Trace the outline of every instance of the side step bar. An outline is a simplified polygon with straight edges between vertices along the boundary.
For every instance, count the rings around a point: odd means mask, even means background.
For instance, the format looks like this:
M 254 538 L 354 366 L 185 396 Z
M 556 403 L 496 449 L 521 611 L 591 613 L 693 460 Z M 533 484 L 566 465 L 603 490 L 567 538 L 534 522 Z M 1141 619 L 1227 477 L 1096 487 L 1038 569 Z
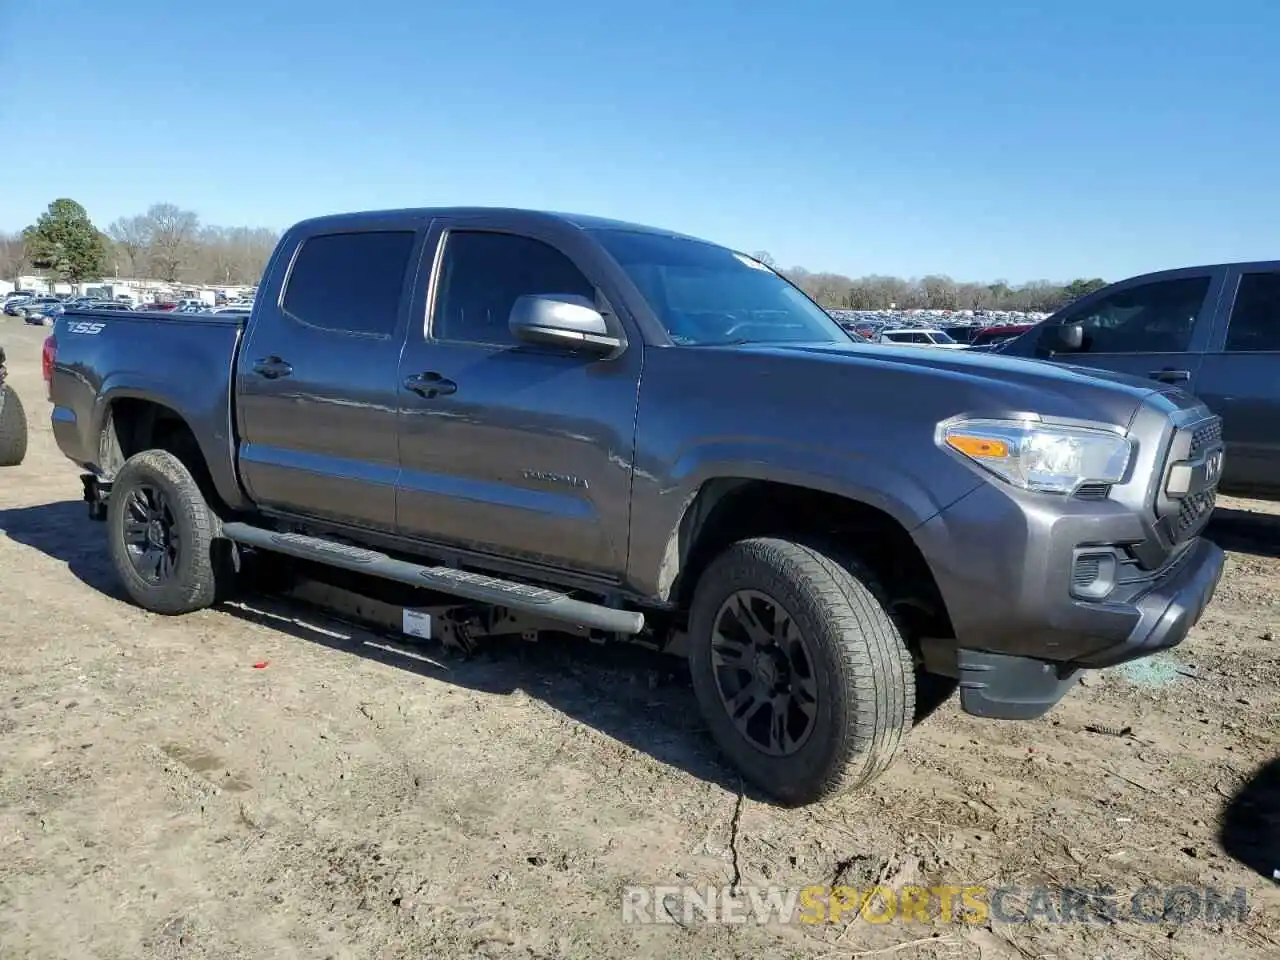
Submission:
M 222 524 L 222 535 L 235 542 L 484 603 L 523 611 L 529 614 L 600 630 L 631 635 L 639 634 L 645 625 L 643 613 L 616 609 L 577 599 L 552 590 L 500 579 L 478 573 L 441 566 L 428 567 L 395 559 L 376 551 L 298 534 L 272 531 L 237 522 Z

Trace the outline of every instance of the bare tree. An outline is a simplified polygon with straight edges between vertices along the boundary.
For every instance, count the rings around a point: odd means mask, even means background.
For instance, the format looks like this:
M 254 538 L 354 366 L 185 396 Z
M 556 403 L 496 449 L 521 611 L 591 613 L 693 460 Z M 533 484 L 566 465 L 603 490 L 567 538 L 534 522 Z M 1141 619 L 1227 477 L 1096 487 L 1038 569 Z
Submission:
M 145 214 L 135 216 L 118 218 L 109 225 L 106 232 L 113 243 L 116 251 L 123 254 L 127 258 L 131 276 L 137 277 L 146 275 L 149 264 L 148 255 L 151 245 L 151 222 Z
M 148 257 L 159 278 L 169 282 L 177 282 L 184 266 L 189 263 L 195 252 L 199 228 L 199 218 L 195 212 L 182 209 L 171 203 L 159 203 L 151 206 L 144 216 L 149 236 Z
M 921 279 L 919 283 L 924 295 L 926 307 L 930 309 L 947 310 L 955 310 L 958 306 L 958 300 L 955 282 L 949 277 L 942 275 L 930 275 Z
M 257 283 L 278 240 L 278 235 L 270 230 L 258 228 L 207 226 L 199 231 L 196 247 L 186 273 L 193 280 L 217 284 Z
M 15 280 L 22 274 L 29 264 L 29 257 L 25 242 L 21 234 L 0 234 L 0 279 Z
M 987 286 L 979 283 L 964 283 L 956 286 L 956 293 L 957 301 L 961 309 L 974 310 L 987 309 L 992 306 L 993 298 Z
M 236 246 L 227 234 L 234 232 L 217 226 L 206 226 L 199 232 L 199 250 L 193 267 L 201 279 L 219 283 L 229 284 L 241 274 L 241 265 Z

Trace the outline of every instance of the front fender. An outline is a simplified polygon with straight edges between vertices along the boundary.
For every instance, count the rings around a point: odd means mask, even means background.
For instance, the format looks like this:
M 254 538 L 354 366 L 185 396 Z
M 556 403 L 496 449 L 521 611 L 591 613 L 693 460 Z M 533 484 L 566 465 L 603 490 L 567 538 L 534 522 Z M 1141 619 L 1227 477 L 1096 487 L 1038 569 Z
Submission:
M 680 543 L 682 520 L 708 481 L 734 478 L 787 484 L 859 502 L 883 511 L 910 533 L 984 482 L 970 471 L 953 469 L 913 472 L 899 460 L 873 457 L 870 453 L 756 437 L 720 438 L 688 446 L 665 471 L 646 470 L 638 463 L 634 482 L 628 579 L 632 588 L 644 596 L 667 599 L 686 545 Z M 939 466 L 933 458 L 921 462 Z

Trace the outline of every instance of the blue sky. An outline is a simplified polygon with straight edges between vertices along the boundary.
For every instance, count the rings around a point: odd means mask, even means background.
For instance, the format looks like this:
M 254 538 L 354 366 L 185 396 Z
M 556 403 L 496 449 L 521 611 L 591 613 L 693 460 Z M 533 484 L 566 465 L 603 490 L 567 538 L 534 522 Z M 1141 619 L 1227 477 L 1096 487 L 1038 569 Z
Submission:
M 281 227 L 305 216 L 342 210 L 458 203 L 532 206 L 605 215 L 658 224 L 749 250 L 769 250 L 779 262 L 855 274 L 945 272 L 959 279 L 1118 278 L 1135 272 L 1208 261 L 1280 257 L 1280 55 L 1280 5 L 1272 0 L 1125 2 L 821 2 L 533 0 L 356 0 L 173 2 L 169 0 L 0 0 L 0 120 L 17 144 L 0 151 L 0 229 L 20 229 L 58 195 L 82 201 L 99 226 L 163 200 L 196 210 L 206 223 Z

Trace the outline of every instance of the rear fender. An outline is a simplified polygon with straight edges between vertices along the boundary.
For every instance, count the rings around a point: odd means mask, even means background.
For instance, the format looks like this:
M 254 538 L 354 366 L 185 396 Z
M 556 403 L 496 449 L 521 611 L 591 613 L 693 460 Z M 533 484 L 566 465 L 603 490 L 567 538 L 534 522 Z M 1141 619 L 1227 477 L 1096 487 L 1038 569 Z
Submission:
M 93 448 L 99 450 L 99 464 L 103 462 L 101 451 L 110 412 L 114 404 L 121 399 L 137 399 L 157 404 L 171 410 L 189 427 L 196 441 L 218 495 L 227 506 L 233 509 L 244 509 L 251 506 L 241 487 L 235 467 L 234 442 L 230 420 L 230 397 L 220 392 L 212 392 L 208 398 L 200 397 L 198 403 L 175 395 L 172 385 L 161 379 L 137 373 L 112 375 L 104 381 L 95 401 L 90 420 L 92 435 L 96 440 Z

